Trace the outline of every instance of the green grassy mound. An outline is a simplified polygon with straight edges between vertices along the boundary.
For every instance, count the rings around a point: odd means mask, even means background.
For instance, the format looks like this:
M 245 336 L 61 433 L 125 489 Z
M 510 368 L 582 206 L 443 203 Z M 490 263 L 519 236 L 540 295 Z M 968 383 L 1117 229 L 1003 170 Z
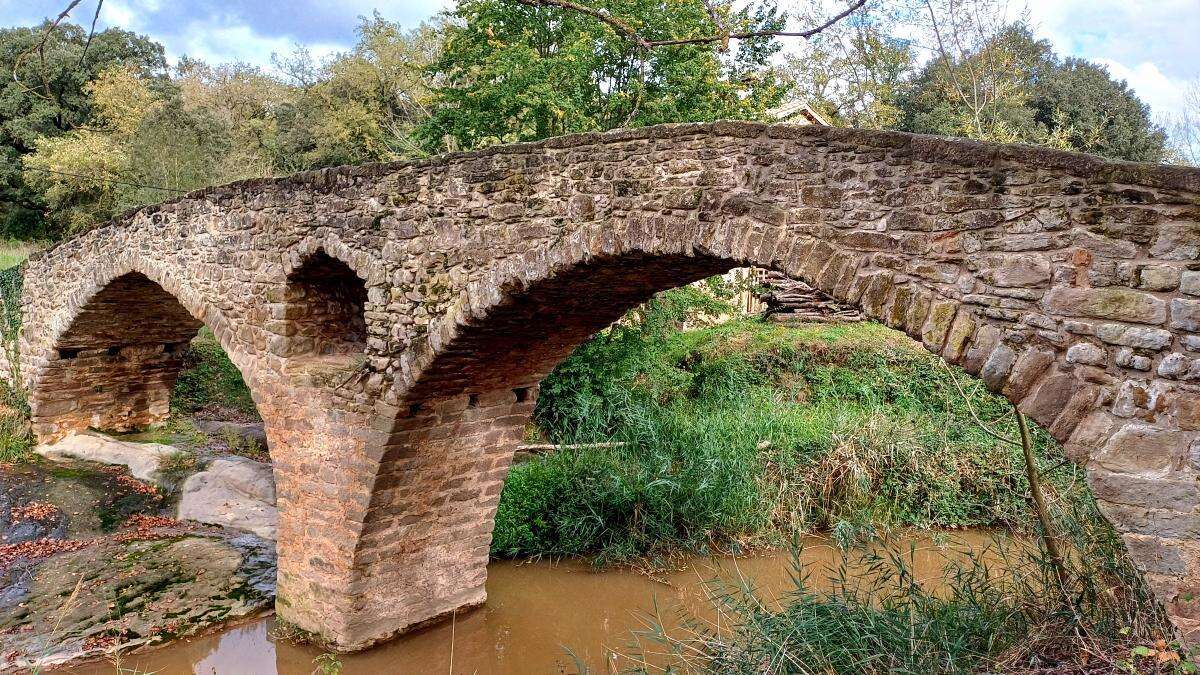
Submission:
M 618 561 L 682 551 L 706 552 L 782 543 L 795 532 L 828 529 L 844 542 L 890 527 L 1020 526 L 1028 522 L 1027 489 L 1019 448 L 999 444 L 971 419 L 968 404 L 986 421 L 1009 415 L 997 428 L 1016 438 L 1010 405 L 961 372 L 956 373 L 903 335 L 876 324 L 781 326 L 748 319 L 696 330 L 674 330 L 671 319 L 679 314 L 680 299 L 667 293 L 645 309 L 645 320 L 615 327 L 584 345 L 543 382 L 535 420 L 541 432 L 555 443 L 624 442 L 623 447 L 566 451 L 536 458 L 511 469 L 499 506 L 492 551 L 497 556 L 598 554 L 602 561 Z M 1039 459 L 1048 468 L 1061 460 L 1061 449 L 1043 432 L 1035 434 Z M 1083 484 L 1067 465 L 1047 477 L 1052 491 Z

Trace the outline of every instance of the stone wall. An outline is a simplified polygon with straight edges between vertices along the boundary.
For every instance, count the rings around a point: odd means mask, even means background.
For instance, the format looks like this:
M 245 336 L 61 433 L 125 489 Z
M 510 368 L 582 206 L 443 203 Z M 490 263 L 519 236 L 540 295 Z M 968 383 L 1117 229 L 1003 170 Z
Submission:
M 192 331 L 198 320 L 212 328 L 248 381 L 266 423 L 279 489 L 279 614 L 351 650 L 484 599 L 487 551 L 497 497 L 542 377 L 578 344 L 651 294 L 741 265 L 781 271 L 918 339 L 931 351 L 981 377 L 1061 440 L 1088 472 L 1103 507 L 1178 626 L 1187 634 L 1200 626 L 1200 517 L 1196 516 L 1200 417 L 1200 173 L 1194 169 L 1113 163 L 1082 155 L 893 133 L 719 122 L 582 135 L 414 162 L 338 168 L 205 190 L 135 212 L 32 258 L 25 281 L 22 365 L 38 419 L 56 419 L 54 393 L 69 389 L 62 350 L 101 315 L 122 327 L 137 313 L 106 301 L 105 289 L 133 272 L 161 288 L 195 319 L 162 312 L 153 324 Z M 295 272 L 320 251 L 344 264 L 365 287 L 362 358 L 299 353 L 292 348 L 306 318 L 329 315 L 321 293 L 296 293 Z M 79 402 L 94 413 L 108 403 Z

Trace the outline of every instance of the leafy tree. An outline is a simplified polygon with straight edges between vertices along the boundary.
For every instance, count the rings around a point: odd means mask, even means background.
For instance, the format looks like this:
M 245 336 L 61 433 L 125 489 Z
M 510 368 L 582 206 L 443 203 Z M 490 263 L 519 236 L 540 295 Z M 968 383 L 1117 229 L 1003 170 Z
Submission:
M 1045 130 L 1039 126 L 1031 100 L 1043 71 L 1053 57 L 1048 43 L 1034 39 L 1027 26 L 1020 24 L 1007 25 L 971 51 L 939 53 L 917 74 L 899 101 L 903 114 L 899 124 L 904 130 L 1004 142 L 1040 142 Z M 954 32 L 969 31 L 968 27 L 951 27 Z
M 317 65 L 304 49 L 277 63 L 299 87 L 301 91 L 283 113 L 280 165 L 301 168 L 391 160 L 422 153 L 412 139 L 413 128 L 430 116 L 430 99 L 428 67 L 440 50 L 442 32 L 435 26 L 427 25 L 408 31 L 376 14 L 362 20 L 358 29 L 359 41 L 351 52 L 339 55 L 326 64 Z
M 1038 144 L 1133 161 L 1159 161 L 1165 156 L 1165 133 L 1150 120 L 1149 110 L 1123 82 L 1114 81 L 1105 67 L 1075 58 L 1060 59 L 1045 40 L 1036 40 L 1027 24 L 1017 21 L 990 32 L 980 29 L 973 34 L 986 36 L 968 50 L 940 50 L 916 76 L 898 101 L 903 114 L 897 126 L 908 131 L 975 138 L 984 140 Z M 953 35 L 960 31 L 971 32 L 972 26 L 953 24 L 938 29 L 943 44 L 960 44 Z
M 712 44 L 665 45 L 650 50 L 595 16 L 561 7 L 524 5 L 504 0 L 463 0 L 451 15 L 443 52 L 431 69 L 437 81 L 430 119 L 418 128 L 418 136 L 427 150 L 472 148 L 490 144 L 538 139 L 553 135 L 671 122 L 762 117 L 766 109 L 780 101 L 785 88 L 767 61 L 780 48 L 772 36 L 739 41 L 736 58 L 724 59 L 719 47 Z M 716 17 L 702 0 L 601 0 L 588 6 L 619 17 L 648 41 L 719 34 Z M 726 26 L 782 27 L 784 18 L 772 5 L 761 5 L 734 10 L 720 21 Z
M 51 32 L 47 23 L 40 26 L 0 29 L 0 73 L 6 74 L 0 81 L 0 236 L 46 236 L 53 233 L 41 213 L 45 206 L 40 194 L 23 181 L 21 157 L 33 151 L 39 139 L 54 138 L 87 123 L 92 112 L 92 102 L 84 88 L 103 71 L 113 67 L 130 68 L 145 77 L 162 77 L 165 67 L 162 45 L 128 31 L 110 29 L 95 34 L 89 44 L 84 30 L 76 25 L 61 24 Z
M 784 71 L 794 94 L 822 113 L 835 125 L 879 129 L 896 127 L 901 115 L 897 100 L 915 63 L 915 52 L 911 41 L 895 37 L 909 13 L 901 8 L 885 2 L 872 2 L 862 11 L 814 36 L 800 53 L 786 56 Z
M 1037 123 L 1059 139 L 1063 148 L 1093 153 L 1110 158 L 1137 161 L 1157 162 L 1165 157 L 1166 138 L 1164 131 L 1151 122 L 1149 109 L 1124 82 L 1113 80 L 1105 66 L 1072 57 L 1059 61 L 1051 56 L 1035 88 L 1031 101 Z
M 295 89 L 262 72 L 259 68 L 240 63 L 213 65 L 184 57 L 177 66 L 173 82 L 179 91 L 183 112 L 193 115 L 208 115 L 228 129 L 231 136 L 231 144 L 222 161 L 223 165 L 217 172 L 222 175 L 241 173 L 248 176 L 268 176 L 280 170 L 288 171 L 292 161 L 284 149 L 281 135 L 287 124 L 280 112 L 293 106 L 297 95 Z
M 93 113 L 88 126 L 36 141 L 35 152 L 24 156 L 26 183 L 41 191 L 47 206 L 46 216 L 65 234 L 81 231 L 110 218 L 117 212 L 138 205 L 158 201 L 171 194 L 247 176 L 247 169 L 229 158 L 233 145 L 230 127 L 207 108 L 187 104 L 177 86 L 144 79 L 131 69 L 115 69 L 103 72 L 86 87 Z

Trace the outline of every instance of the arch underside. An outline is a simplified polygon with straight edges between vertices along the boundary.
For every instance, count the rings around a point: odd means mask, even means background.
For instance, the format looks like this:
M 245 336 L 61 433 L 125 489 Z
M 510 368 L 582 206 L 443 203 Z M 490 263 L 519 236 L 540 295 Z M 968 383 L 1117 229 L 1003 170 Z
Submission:
M 133 272 L 111 281 L 81 309 L 67 330 L 63 332 L 31 391 L 32 427 L 39 438 L 52 439 L 89 428 L 116 431 L 128 431 L 165 421 L 170 413 L 170 392 L 182 367 L 184 350 L 202 325 L 171 294 L 141 273 Z

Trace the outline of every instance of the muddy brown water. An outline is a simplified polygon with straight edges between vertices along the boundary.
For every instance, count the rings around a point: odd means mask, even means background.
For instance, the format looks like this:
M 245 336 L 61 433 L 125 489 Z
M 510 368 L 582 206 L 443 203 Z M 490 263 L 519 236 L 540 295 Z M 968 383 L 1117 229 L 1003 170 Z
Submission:
M 344 674 L 438 674 L 519 675 L 579 672 L 581 664 L 594 673 L 618 672 L 635 665 L 630 656 L 639 652 L 635 631 L 646 630 L 648 616 L 657 614 L 665 625 L 678 628 L 681 612 L 709 621 L 716 617 L 704 595 L 716 578 L 735 583 L 742 578 L 759 589 L 759 595 L 771 603 L 793 589 L 791 552 L 779 552 L 742 557 L 694 558 L 681 570 L 655 577 L 629 570 L 596 571 L 583 561 L 522 563 L 496 560 L 490 565 L 485 606 L 361 653 L 340 656 Z M 273 619 L 263 618 L 211 634 L 124 657 L 121 666 L 166 675 L 194 673 L 208 675 L 306 675 L 313 673 L 319 649 L 291 644 L 272 637 Z M 948 563 L 993 549 L 997 534 L 980 530 L 945 534 L 919 534 L 892 541 L 887 550 L 902 551 L 915 576 L 936 588 Z M 801 563 L 813 590 L 829 589 L 829 577 L 842 561 L 842 553 L 826 538 L 814 535 L 803 540 Z M 76 675 L 114 674 L 113 664 L 88 664 L 68 670 Z M 642 644 L 649 654 L 662 648 L 644 638 Z

